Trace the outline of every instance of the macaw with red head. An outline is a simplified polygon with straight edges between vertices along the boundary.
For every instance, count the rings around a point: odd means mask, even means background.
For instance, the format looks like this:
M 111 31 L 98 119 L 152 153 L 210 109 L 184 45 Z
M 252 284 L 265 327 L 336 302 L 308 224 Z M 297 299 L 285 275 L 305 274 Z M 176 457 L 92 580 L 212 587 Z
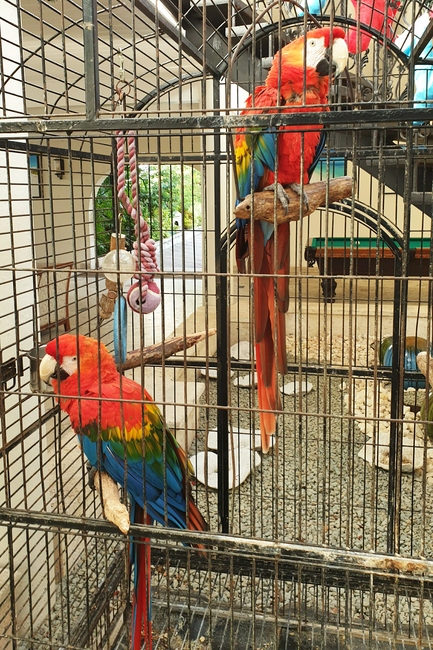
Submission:
M 245 272 L 245 258 L 250 256 L 253 279 L 256 359 L 262 449 L 266 454 L 270 445 L 270 437 L 276 431 L 276 411 L 282 410 L 277 383 L 277 371 L 284 375 L 287 370 L 285 320 L 288 304 L 290 226 L 288 222 L 278 225 L 275 233 L 273 223 L 261 221 L 252 225 L 249 221 L 237 220 L 236 255 L 239 271 Z M 264 86 L 257 87 L 247 100 L 244 114 L 305 113 L 329 111 L 328 96 L 330 79 L 345 68 L 348 54 L 344 31 L 341 27 L 314 29 L 286 45 L 275 55 Z M 307 184 L 324 146 L 324 133 L 320 125 L 284 126 L 277 129 L 240 129 L 235 136 L 234 148 L 238 188 L 241 199 L 253 191 L 260 191 L 274 184 L 283 203 L 288 200 L 281 186 L 290 185 L 299 190 L 299 185 Z M 298 122 L 302 124 L 301 114 Z
M 194 502 L 189 481 L 192 468 L 183 451 L 167 427 L 159 409 L 145 389 L 134 381 L 120 375 L 113 359 L 105 346 L 94 339 L 80 335 L 65 334 L 49 342 L 40 365 L 40 377 L 47 382 L 51 381 L 62 410 L 68 414 L 84 453 L 93 468 L 108 473 L 115 482 L 126 487 L 131 503 L 131 522 L 140 524 L 146 521 L 149 525 L 155 521 L 164 526 L 194 530 L 207 530 L 207 524 Z M 148 540 L 131 544 L 131 555 L 134 566 L 134 586 L 132 650 L 140 650 L 143 631 L 146 650 L 152 647 L 150 604 L 150 549 Z

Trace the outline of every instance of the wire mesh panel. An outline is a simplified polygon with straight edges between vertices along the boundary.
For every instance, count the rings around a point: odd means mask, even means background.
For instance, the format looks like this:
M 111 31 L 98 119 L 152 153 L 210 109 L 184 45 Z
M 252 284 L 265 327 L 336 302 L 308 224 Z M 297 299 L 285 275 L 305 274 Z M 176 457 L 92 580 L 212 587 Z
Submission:
M 275 2 L 69 2 L 0 0 L 1 117 L 0 122 L 0 416 L 2 476 L 0 483 L 0 648 L 139 648 L 225 648 L 429 648 L 433 646 L 431 537 L 433 462 L 429 366 L 432 296 L 431 24 L 428 3 L 307 3 Z M 323 101 L 308 101 L 313 86 L 305 68 L 297 76 L 302 89 L 287 95 L 284 61 L 273 60 L 275 53 L 312 29 L 331 35 L 316 75 L 327 88 Z M 298 189 L 285 182 L 289 205 L 272 189 L 284 167 L 283 144 L 285 133 L 296 134 L 300 168 Z M 149 561 L 152 628 L 134 621 L 138 600 L 133 571 Z M 346 68 L 338 76 L 328 61 L 341 29 L 349 51 Z M 308 136 L 320 129 L 327 139 L 309 169 Z M 262 355 L 258 332 L 266 311 L 271 344 Z M 124 517 L 127 505 L 129 530 L 110 523 L 112 501 Z M 264 405 L 261 378 L 272 367 L 266 388 L 274 387 L 279 398 Z M 275 412 L 276 429 L 264 450 L 263 421 Z M 257 268 L 266 245 L 264 232 L 269 233 L 268 266 Z M 274 149 L 272 170 L 260 138 Z M 277 341 L 283 331 L 284 364 Z M 307 58 L 305 38 L 299 51 Z

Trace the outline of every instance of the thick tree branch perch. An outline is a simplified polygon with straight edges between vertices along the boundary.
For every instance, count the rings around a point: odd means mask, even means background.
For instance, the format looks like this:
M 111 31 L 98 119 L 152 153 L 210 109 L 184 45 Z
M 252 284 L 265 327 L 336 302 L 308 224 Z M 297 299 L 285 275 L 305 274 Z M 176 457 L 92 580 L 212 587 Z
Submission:
M 277 223 L 300 220 L 301 215 L 300 196 L 290 188 L 284 187 L 290 201 L 287 215 L 278 199 L 274 206 L 274 191 L 268 191 L 256 192 L 247 196 L 242 202 L 237 205 L 234 211 L 235 218 L 250 219 L 253 212 L 254 219 L 273 222 L 275 212 Z M 303 189 L 308 201 L 308 207 L 304 200 L 302 216 L 307 216 L 328 202 L 330 204 L 348 197 L 352 194 L 352 177 L 340 177 L 332 179 L 304 185 Z
M 212 336 L 217 332 L 214 328 L 207 331 L 200 332 L 189 335 L 176 337 L 162 343 L 155 344 L 142 349 L 127 352 L 126 359 L 121 368 L 122 371 L 143 365 L 160 362 L 163 357 L 167 358 L 182 350 L 190 348 L 208 337 Z
M 106 519 L 116 525 L 122 533 L 127 534 L 130 526 L 130 520 L 128 511 L 125 505 L 120 502 L 117 483 L 105 472 L 97 472 L 95 473 L 94 484 L 96 490 L 100 495 L 103 506 L 103 513 Z

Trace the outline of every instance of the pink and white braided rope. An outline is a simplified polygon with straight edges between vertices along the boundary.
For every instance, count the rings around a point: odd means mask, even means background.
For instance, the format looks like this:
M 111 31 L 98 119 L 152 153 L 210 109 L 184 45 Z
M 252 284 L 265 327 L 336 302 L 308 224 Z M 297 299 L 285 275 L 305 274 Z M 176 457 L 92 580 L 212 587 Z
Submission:
M 142 216 L 138 199 L 137 182 L 137 171 L 135 137 L 133 132 L 128 132 L 128 149 L 132 196 L 132 204 L 125 190 L 125 135 L 121 132 L 117 132 L 117 187 L 118 197 L 127 213 L 132 217 L 135 223 L 135 234 L 137 238 L 133 245 L 132 254 L 136 260 L 137 272 L 133 275 L 137 280 L 129 289 L 127 295 L 127 301 L 131 309 L 139 313 L 147 314 L 152 312 L 159 306 L 161 299 L 160 291 L 154 280 L 154 274 L 159 271 L 156 260 L 156 249 L 155 242 L 151 239 L 148 225 Z

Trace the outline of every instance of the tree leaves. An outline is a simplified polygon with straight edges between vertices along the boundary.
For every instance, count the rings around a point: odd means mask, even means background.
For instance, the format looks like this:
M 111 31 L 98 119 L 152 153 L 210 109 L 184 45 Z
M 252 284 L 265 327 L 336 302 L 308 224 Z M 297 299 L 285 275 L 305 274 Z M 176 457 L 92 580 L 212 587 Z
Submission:
M 173 225 L 175 213 L 181 213 L 185 229 L 201 227 L 202 219 L 201 209 L 202 197 L 200 170 L 191 166 L 181 166 L 180 164 L 159 166 L 142 164 L 139 168 L 139 200 L 143 217 L 149 225 L 151 236 L 155 241 L 172 236 L 180 228 Z M 120 230 L 126 237 L 126 248 L 130 249 L 135 238 L 134 227 L 134 220 L 119 206 L 115 196 L 112 177 L 108 175 L 99 188 L 95 202 L 95 224 L 97 256 L 103 256 L 109 251 L 111 234 Z M 129 178 L 128 168 L 126 168 L 126 192 L 131 198 L 131 186 Z M 120 209 L 121 224 L 116 226 L 116 220 Z

